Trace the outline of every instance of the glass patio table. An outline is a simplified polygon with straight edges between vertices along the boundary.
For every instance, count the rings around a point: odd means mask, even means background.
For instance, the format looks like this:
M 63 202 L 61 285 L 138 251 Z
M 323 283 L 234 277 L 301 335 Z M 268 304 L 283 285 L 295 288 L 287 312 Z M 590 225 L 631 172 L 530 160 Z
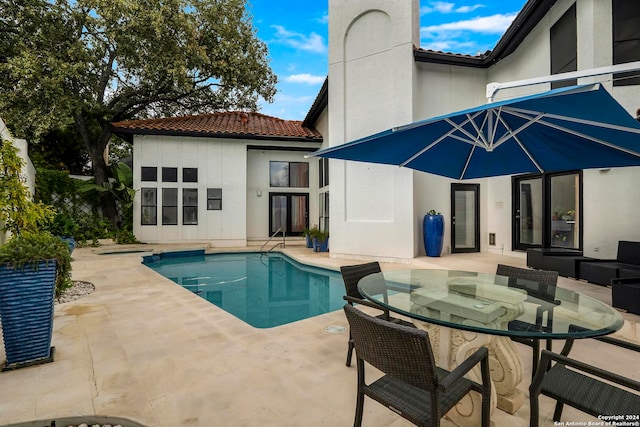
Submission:
M 416 326 L 428 331 L 436 360 L 443 368 L 452 369 L 472 351 L 481 346 L 489 346 L 492 377 L 498 407 L 513 414 L 524 402 L 523 393 L 516 388 L 524 376 L 521 357 L 509 338 L 514 337 L 537 339 L 575 339 L 602 336 L 615 332 L 623 326 L 623 316 L 607 304 L 574 291 L 556 286 L 544 288 L 536 282 L 491 274 L 463 271 L 428 269 L 412 269 L 408 270 L 385 271 L 364 277 L 358 283 L 359 292 L 368 299 L 392 311 L 412 318 Z M 469 422 L 467 408 L 463 406 L 459 415 Z M 479 401 L 469 403 L 479 408 Z

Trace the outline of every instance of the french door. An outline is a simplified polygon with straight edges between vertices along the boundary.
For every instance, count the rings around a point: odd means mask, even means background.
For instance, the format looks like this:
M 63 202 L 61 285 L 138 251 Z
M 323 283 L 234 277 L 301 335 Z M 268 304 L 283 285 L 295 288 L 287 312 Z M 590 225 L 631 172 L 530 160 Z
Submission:
M 476 252 L 480 252 L 479 225 L 479 184 L 463 184 L 451 183 L 451 210 L 452 214 L 451 221 L 452 226 L 451 237 L 451 253 Z
M 285 232 L 287 236 L 293 236 L 302 235 L 304 229 L 308 227 L 308 211 L 309 207 L 308 194 L 304 193 L 269 193 L 269 235 L 272 235 L 281 228 Z
M 577 249 L 582 249 L 582 172 L 576 171 L 559 173 L 526 176 L 513 178 L 513 232 L 514 240 L 513 245 L 515 250 L 525 250 L 532 247 L 553 247 Z

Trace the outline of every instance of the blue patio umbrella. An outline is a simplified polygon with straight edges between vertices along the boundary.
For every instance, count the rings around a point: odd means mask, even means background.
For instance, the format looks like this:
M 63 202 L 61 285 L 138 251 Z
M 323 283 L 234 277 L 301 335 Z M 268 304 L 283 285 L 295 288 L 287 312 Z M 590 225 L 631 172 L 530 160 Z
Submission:
M 640 166 L 640 124 L 598 83 L 557 89 L 534 95 L 481 105 L 477 107 L 405 125 L 337 146 L 317 151 L 311 156 L 396 165 L 461 180 L 504 175 L 627 166 Z

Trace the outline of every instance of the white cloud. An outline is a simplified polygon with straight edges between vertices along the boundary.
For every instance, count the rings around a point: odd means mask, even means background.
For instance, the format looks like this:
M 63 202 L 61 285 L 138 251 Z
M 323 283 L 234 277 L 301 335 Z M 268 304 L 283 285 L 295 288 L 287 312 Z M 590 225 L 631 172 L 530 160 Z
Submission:
M 451 13 L 455 7 L 455 3 L 441 2 L 434 2 L 429 4 L 431 6 L 425 6 L 421 7 L 420 11 L 421 15 L 437 12 L 440 13 Z
M 455 3 L 443 2 L 439 1 L 429 3 L 429 6 L 424 6 L 420 8 L 420 14 L 423 15 L 431 13 L 439 13 L 443 14 L 456 13 L 469 13 L 485 6 L 481 4 L 477 4 L 473 5 L 456 7 Z
M 480 50 L 477 43 L 471 41 L 467 42 L 460 42 L 456 40 L 436 40 L 434 41 L 428 42 L 422 45 L 422 48 L 430 50 L 446 52 L 465 52 L 469 54 L 474 54 Z
M 307 104 L 311 102 L 315 99 L 315 94 L 314 96 L 308 95 L 289 95 L 282 93 L 280 93 L 275 96 L 274 104 L 281 104 L 279 103 L 288 104 L 298 104 L 302 103 Z
M 323 83 L 325 79 L 325 76 L 312 75 L 307 73 L 301 74 L 296 74 L 285 77 L 283 81 L 294 83 L 311 84 L 311 85 Z
M 329 22 L 329 20 L 328 13 L 325 12 L 321 17 L 316 19 L 316 21 L 322 24 L 328 24 Z
M 308 35 L 303 34 L 290 31 L 284 27 L 279 25 L 273 25 L 272 27 L 276 29 L 275 42 L 281 43 L 296 49 L 323 54 L 328 50 L 323 37 L 313 32 Z
M 484 5 L 480 4 L 474 4 L 476 5 L 466 6 L 462 6 L 456 9 L 455 11 L 458 13 L 469 13 L 481 8 L 485 7 Z
M 439 35 L 455 32 L 466 31 L 488 34 L 503 34 L 515 18 L 517 13 L 509 14 L 496 14 L 491 16 L 481 17 L 472 19 L 423 27 L 420 30 L 423 37 L 439 38 Z

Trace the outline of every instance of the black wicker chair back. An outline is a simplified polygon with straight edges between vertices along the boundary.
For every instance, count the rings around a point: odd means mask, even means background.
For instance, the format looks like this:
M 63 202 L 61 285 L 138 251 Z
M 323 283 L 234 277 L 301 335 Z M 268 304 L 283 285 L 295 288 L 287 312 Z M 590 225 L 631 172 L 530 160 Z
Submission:
M 639 421 L 637 417 L 640 413 L 640 382 L 568 357 L 573 341 L 570 339 L 559 354 L 543 349 L 539 368 L 530 387 L 530 427 L 537 427 L 539 423 L 539 395 L 543 394 L 557 401 L 553 416 L 553 421 L 560 421 L 564 404 L 568 405 L 593 416 L 620 416 L 616 419 Z M 640 352 L 640 345 L 606 336 L 594 339 L 625 349 Z M 569 325 L 569 331 L 580 330 L 575 325 Z M 552 367 L 551 361 L 555 362 Z
M 496 274 L 509 277 L 509 287 L 519 288 L 525 290 L 531 296 L 549 302 L 554 302 L 555 298 L 558 276 L 558 272 L 542 270 L 536 270 L 498 264 Z
M 490 402 L 491 386 L 488 361 L 488 349 L 481 347 L 452 372 L 438 368 L 435 363 L 428 335 L 426 331 L 395 324 L 370 316 L 347 304 L 343 307 L 351 328 L 357 358 L 358 380 L 358 391 L 354 426 L 361 426 L 363 414 L 364 397 L 369 396 L 413 423 L 422 426 L 439 426 L 441 417 L 460 401 L 469 391 L 476 391 L 482 394 L 482 427 L 488 427 L 490 423 Z M 365 361 L 385 373 L 383 377 L 367 385 L 365 380 Z M 480 363 L 482 384 L 467 379 L 463 376 Z
M 403 324 L 406 326 L 414 326 L 410 323 L 396 318 L 391 317 L 388 310 L 372 302 L 365 299 L 360 293 L 357 286 L 360 279 L 371 274 L 380 273 L 381 271 L 380 266 L 378 262 L 372 262 L 364 264 L 340 267 L 345 287 L 346 294 L 344 298 L 347 303 L 351 305 L 355 303 L 368 306 L 383 311 L 377 317 L 391 322 Z M 387 302 L 387 290 L 384 278 L 380 277 L 378 293 L 383 295 L 383 300 Z M 346 365 L 348 368 L 351 364 L 353 350 L 353 341 L 350 333 L 349 339 Z
M 553 310 L 556 304 L 555 297 L 559 272 L 551 271 L 530 269 L 498 264 L 496 271 L 497 275 L 510 277 L 507 286 L 525 290 L 528 296 L 527 300 L 539 304 L 536 313 L 536 324 L 540 329 L 545 327 L 542 325 L 544 313 L 547 313 L 547 328 L 553 323 Z M 540 340 L 516 337 L 512 337 L 513 341 L 532 347 L 532 379 L 535 374 L 538 365 L 540 354 Z M 530 329 L 530 325 L 516 320 L 508 323 L 511 330 L 525 329 Z M 547 339 L 546 344 L 547 351 L 552 349 L 552 341 Z
M 341 267 L 341 271 L 347 296 L 363 300 L 365 299 L 360 293 L 357 286 L 360 279 L 368 275 L 381 272 L 380 266 L 378 262 L 369 262 L 371 263 L 349 266 L 345 266 Z

